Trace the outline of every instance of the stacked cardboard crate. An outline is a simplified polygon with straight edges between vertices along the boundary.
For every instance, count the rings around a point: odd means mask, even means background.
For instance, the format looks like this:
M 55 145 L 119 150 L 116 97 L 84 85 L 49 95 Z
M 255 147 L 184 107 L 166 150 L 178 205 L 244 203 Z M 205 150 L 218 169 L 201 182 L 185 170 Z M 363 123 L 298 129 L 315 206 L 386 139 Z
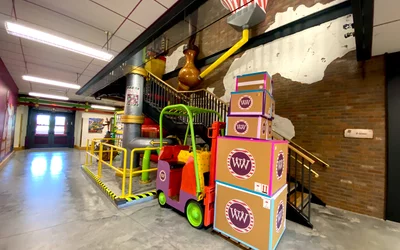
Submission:
M 275 249 L 286 227 L 286 204 L 287 192 L 286 181 L 288 146 L 286 141 L 272 140 L 272 120 L 274 116 L 274 100 L 272 96 L 272 81 L 267 72 L 254 73 L 256 74 L 237 76 L 236 81 L 236 91 L 231 94 L 230 112 L 227 118 L 226 137 L 218 137 L 217 148 L 217 156 L 216 177 L 217 181 L 215 211 L 214 230 L 234 239 L 252 248 L 259 249 Z

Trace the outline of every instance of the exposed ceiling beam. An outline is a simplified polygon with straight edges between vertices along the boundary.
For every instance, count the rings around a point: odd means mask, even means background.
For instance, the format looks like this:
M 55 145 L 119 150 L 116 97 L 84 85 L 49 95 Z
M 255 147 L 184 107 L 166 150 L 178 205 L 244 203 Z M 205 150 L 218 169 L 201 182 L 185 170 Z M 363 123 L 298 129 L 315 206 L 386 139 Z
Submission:
M 367 60 L 371 58 L 372 50 L 373 31 L 374 9 L 374 0 L 351 0 L 352 4 L 354 24 L 356 42 L 357 58 L 358 61 L 362 61 Z

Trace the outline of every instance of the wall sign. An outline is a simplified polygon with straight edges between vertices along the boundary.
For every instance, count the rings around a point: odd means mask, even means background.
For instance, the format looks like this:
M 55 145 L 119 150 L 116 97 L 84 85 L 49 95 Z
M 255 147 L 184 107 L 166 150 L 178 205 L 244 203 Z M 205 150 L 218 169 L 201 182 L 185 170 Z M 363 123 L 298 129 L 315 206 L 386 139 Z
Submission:
M 373 130 L 369 129 L 346 129 L 344 132 L 344 137 L 349 138 L 355 138 L 368 139 L 372 139 L 373 137 Z

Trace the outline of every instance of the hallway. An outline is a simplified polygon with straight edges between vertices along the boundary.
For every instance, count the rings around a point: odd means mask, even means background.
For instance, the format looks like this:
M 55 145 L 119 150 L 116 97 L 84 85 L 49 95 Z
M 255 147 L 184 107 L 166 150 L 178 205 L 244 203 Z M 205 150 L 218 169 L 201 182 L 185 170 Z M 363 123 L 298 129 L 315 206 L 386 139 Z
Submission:
M 168 209 L 161 209 L 155 200 L 119 210 L 94 186 L 79 167 L 84 158 L 84 152 L 73 149 L 52 149 L 18 151 L 0 172 L 0 250 L 41 249 L 194 249 L 237 249 L 234 245 L 217 235 L 209 233 L 211 230 L 194 230 L 186 221 L 184 217 Z M 314 231 L 289 221 L 287 230 L 278 249 L 286 250 L 295 249 L 353 249 L 387 249 L 400 244 L 400 225 L 383 221 L 337 209 L 314 206 L 313 215 Z
M 23 249 L 175 249 L 187 249 L 192 238 L 203 246 L 207 245 L 212 246 L 216 249 L 234 249 L 234 246 L 217 236 L 211 237 L 206 231 L 199 233 L 191 229 L 183 217 L 167 210 L 161 210 L 155 202 L 149 203 L 155 208 L 148 213 L 152 218 L 146 218 L 140 208 L 130 207 L 119 211 L 91 182 L 81 170 L 80 165 L 84 159 L 84 152 L 73 149 L 45 149 L 43 150 L 32 150 L 18 151 L 0 172 L 0 249 L 18 250 Z M 168 227 L 177 226 L 175 232 L 182 231 L 172 243 L 167 236 L 159 235 L 160 230 L 154 230 L 146 224 L 155 218 L 161 230 L 164 219 L 168 216 L 171 220 L 166 220 Z M 136 210 L 141 215 L 135 216 Z M 180 242 L 188 244 L 179 246 Z M 192 233 L 192 237 L 187 236 Z

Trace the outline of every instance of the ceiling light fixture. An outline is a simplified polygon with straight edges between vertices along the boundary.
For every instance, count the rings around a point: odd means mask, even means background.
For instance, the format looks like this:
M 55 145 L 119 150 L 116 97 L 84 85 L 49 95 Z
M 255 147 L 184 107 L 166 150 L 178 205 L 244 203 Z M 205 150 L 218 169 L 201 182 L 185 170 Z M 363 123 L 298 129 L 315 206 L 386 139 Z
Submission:
M 65 100 L 69 100 L 69 98 L 65 96 L 61 96 L 55 95 L 46 94 L 34 92 L 29 92 L 29 96 L 40 97 L 52 99 Z
M 24 75 L 23 74 L 22 79 L 27 81 L 40 83 L 44 84 L 51 85 L 73 89 L 80 89 L 80 86 L 77 84 L 68 83 L 64 82 L 47 79 L 37 77 L 28 75 Z
M 95 49 L 63 38 L 35 29 L 31 28 L 15 23 L 6 21 L 5 26 L 7 33 L 13 35 L 24 38 L 56 47 L 71 51 L 77 53 L 95 58 L 100 60 L 107 61 L 111 61 L 113 55 L 105 52 L 101 50 Z
M 91 107 L 97 109 L 112 110 L 116 110 L 116 108 L 107 106 L 93 105 L 91 105 Z

